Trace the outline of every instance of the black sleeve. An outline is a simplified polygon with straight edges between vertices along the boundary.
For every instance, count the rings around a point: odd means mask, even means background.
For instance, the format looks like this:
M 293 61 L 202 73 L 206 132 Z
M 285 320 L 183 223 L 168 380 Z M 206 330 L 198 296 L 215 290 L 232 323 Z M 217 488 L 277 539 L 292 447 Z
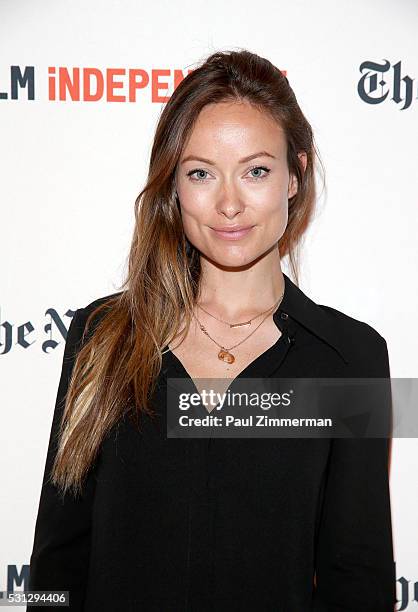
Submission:
M 391 512 L 388 463 L 390 439 L 386 438 L 333 438 L 322 516 L 318 536 L 316 556 L 316 588 L 313 599 L 312 612 L 393 612 L 396 601 L 396 583 L 393 553 Z M 378 343 L 374 342 L 370 371 L 370 377 L 390 377 L 389 364 L 386 342 L 380 335 Z
M 50 481 L 50 473 L 57 450 L 58 430 L 63 413 L 65 397 L 76 354 L 79 349 L 85 322 L 84 309 L 80 309 L 75 312 L 67 334 L 61 373 L 54 412 L 35 528 L 33 548 L 30 560 L 29 590 L 69 590 L 70 606 L 65 609 L 81 611 L 87 583 L 90 546 L 91 522 L 91 512 L 94 495 L 94 477 L 91 470 L 85 481 L 82 496 L 75 497 L 69 492 L 63 499 Z M 36 610 L 50 610 L 51 608 L 36 606 Z M 31 610 L 35 608 L 28 606 Z

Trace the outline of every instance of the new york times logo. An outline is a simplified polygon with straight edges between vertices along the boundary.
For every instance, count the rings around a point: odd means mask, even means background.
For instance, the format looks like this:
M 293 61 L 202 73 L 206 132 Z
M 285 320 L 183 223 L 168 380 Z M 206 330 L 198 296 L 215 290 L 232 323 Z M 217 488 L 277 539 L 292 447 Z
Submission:
M 384 60 L 380 63 L 367 60 L 360 64 L 359 69 L 362 75 L 358 82 L 357 89 L 359 96 L 365 103 L 377 105 L 389 100 L 399 105 L 403 103 L 399 110 L 404 110 L 410 107 L 412 100 L 417 98 L 416 89 L 414 86 L 414 79 L 407 75 L 402 76 L 403 72 L 400 61 L 392 65 L 388 60 Z
M 0 356 L 8 354 L 13 350 L 23 349 L 27 349 L 39 341 L 39 334 L 32 322 L 29 320 L 21 322 L 15 322 L 7 320 L 2 320 L 0 307 Z M 41 340 L 41 348 L 44 353 L 49 353 L 65 340 L 67 336 L 67 327 L 55 308 L 47 308 L 45 314 L 50 316 L 50 321 L 42 325 L 42 330 L 47 336 Z M 63 314 L 71 320 L 76 312 L 69 309 Z

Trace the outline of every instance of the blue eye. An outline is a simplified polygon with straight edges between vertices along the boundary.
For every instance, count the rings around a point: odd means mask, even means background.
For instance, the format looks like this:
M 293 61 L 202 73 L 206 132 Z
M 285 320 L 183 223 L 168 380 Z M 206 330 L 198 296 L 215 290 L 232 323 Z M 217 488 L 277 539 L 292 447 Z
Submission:
M 207 175 L 208 173 L 206 170 L 197 168 L 192 170 L 187 173 L 187 175 L 192 182 L 204 182 L 207 177 L 201 175 Z M 259 171 L 263 171 L 265 173 L 258 176 L 254 176 L 250 177 L 254 180 L 260 180 L 266 178 L 271 169 L 264 166 L 255 166 L 250 168 L 249 172 Z M 200 174 L 200 176 L 193 178 L 194 174 Z
M 193 174 L 200 173 L 208 174 L 206 173 L 208 172 L 202 169 L 196 169 L 187 173 L 187 176 L 193 181 L 201 181 L 205 180 L 205 176 L 203 179 L 202 177 L 198 178 L 191 178 Z
M 252 168 L 251 167 L 250 172 L 252 172 L 256 170 L 262 170 L 266 173 L 261 175 L 253 177 L 252 178 L 256 179 L 256 180 L 265 178 L 268 174 L 270 171 L 270 169 L 264 166 L 256 166 Z

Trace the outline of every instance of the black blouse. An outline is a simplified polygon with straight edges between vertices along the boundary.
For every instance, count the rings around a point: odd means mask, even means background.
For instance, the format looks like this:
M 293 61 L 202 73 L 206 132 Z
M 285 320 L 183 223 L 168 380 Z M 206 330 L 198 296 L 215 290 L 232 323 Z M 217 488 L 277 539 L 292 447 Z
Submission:
M 140 433 L 129 419 L 122 419 L 103 442 L 98 460 L 88 476 L 82 498 L 75 499 L 68 493 L 63 504 L 48 479 L 56 449 L 58 425 L 62 414 L 63 400 L 87 316 L 107 295 L 76 311 L 68 332 L 50 438 L 30 563 L 29 590 L 69 590 L 71 610 L 94 612 L 192 612 L 220 611 L 331 612 L 393 612 L 396 599 L 388 467 L 389 444 L 386 438 L 168 438 L 163 418 L 159 429 L 146 416 Z M 390 377 L 386 341 L 370 326 L 328 306 L 315 304 L 285 275 L 285 295 L 273 319 L 283 333 L 277 342 L 238 374 L 243 377 Z M 162 418 L 166 409 L 167 377 L 190 377 L 178 358 L 170 351 L 166 351 L 155 397 Z

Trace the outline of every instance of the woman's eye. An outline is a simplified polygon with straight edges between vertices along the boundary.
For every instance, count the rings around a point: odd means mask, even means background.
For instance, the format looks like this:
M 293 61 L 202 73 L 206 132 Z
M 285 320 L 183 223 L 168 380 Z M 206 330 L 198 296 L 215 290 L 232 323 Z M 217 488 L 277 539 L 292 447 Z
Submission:
M 187 175 L 191 181 L 202 181 L 206 179 L 206 177 L 201 175 L 209 174 L 205 170 L 201 169 L 196 169 L 187 173 Z M 192 178 L 193 175 L 198 175 L 194 178 Z
M 188 172 L 187 175 L 191 181 L 198 182 L 204 182 L 207 178 L 208 172 L 202 169 L 195 169 Z M 249 177 L 255 180 L 263 179 L 267 176 L 270 171 L 270 169 L 266 167 L 262 166 L 257 166 L 250 169 L 249 172 L 256 173 Z
M 270 169 L 266 167 L 262 166 L 258 166 L 250 169 L 250 172 L 257 172 L 257 174 L 252 176 L 252 178 L 257 179 L 262 179 L 266 177 L 270 171 Z M 262 174 L 263 171 L 266 174 Z

